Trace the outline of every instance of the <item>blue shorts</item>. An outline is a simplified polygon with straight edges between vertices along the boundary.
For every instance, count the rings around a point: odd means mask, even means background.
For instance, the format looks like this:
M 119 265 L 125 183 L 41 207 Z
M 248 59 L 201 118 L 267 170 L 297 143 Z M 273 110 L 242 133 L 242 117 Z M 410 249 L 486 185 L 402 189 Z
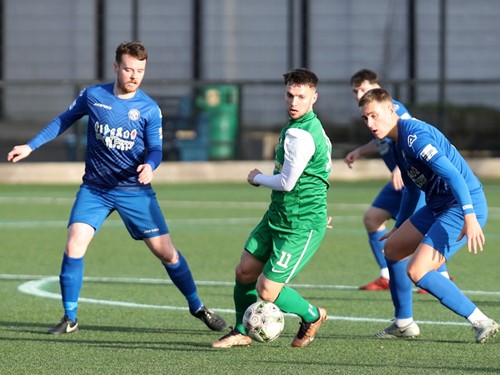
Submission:
M 400 191 L 394 189 L 391 182 L 388 182 L 382 189 L 372 203 L 372 206 L 382 209 L 390 213 L 393 219 L 396 219 L 397 215 L 399 211 L 403 194 L 403 190 L 398 190 Z M 425 204 L 425 195 L 421 192 L 420 198 L 415 211 L 424 206 Z
M 149 238 L 169 233 L 167 225 L 158 203 L 155 192 L 151 187 L 143 189 L 131 190 L 105 190 L 97 189 L 82 185 L 76 196 L 70 216 L 68 226 L 78 222 L 85 223 L 93 227 L 97 233 L 102 224 L 111 213 L 116 210 L 120 216 L 132 238 L 137 239 Z
M 412 215 L 409 220 L 416 228 L 420 232 L 425 235 L 422 242 L 431 246 L 444 256 L 447 261 L 465 244 L 467 240 L 465 236 L 461 239 L 463 240 L 456 242 L 463 228 L 464 222 L 464 215 L 462 210 L 458 204 L 436 215 L 426 206 L 421 208 Z M 482 191 L 471 196 L 472 198 L 477 219 L 482 227 L 486 224 L 488 213 L 487 201 Z

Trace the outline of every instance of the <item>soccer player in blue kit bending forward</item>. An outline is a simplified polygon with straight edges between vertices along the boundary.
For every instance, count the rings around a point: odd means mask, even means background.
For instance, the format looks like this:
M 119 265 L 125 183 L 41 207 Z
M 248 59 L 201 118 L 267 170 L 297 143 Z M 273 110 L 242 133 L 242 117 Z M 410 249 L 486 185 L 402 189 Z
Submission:
M 114 65 L 115 82 L 88 87 L 82 91 L 69 108 L 46 126 L 42 131 L 26 144 L 16 146 L 8 153 L 7 160 L 15 163 L 29 156 L 31 152 L 57 137 L 83 116 L 88 115 L 87 145 L 84 176 L 69 218 L 67 241 L 60 274 L 60 282 L 64 315 L 61 321 L 47 333 L 54 334 L 72 333 L 78 331 L 77 312 L 79 295 L 82 286 L 84 256 L 91 241 L 107 217 L 116 209 L 132 238 L 144 241 L 153 254 L 161 261 L 172 281 L 186 298 L 192 315 L 201 320 L 212 330 L 221 331 L 227 327 L 223 319 L 204 306 L 198 295 L 191 271 L 183 255 L 174 247 L 168 228 L 151 184 L 153 173 L 162 160 L 162 115 L 159 107 L 140 87 L 146 70 L 147 52 L 142 43 L 133 41 L 120 44 L 117 48 Z
M 449 259 L 466 243 L 470 253 L 482 252 L 485 239 L 482 229 L 486 222 L 488 211 L 486 198 L 481 184 L 459 152 L 439 130 L 428 124 L 415 119 L 402 119 L 396 114 L 390 94 L 382 88 L 369 90 L 359 102 L 362 118 L 377 139 L 389 138 L 395 142 L 394 154 L 406 187 L 395 226 L 386 236 L 384 250 L 390 274 L 390 289 L 395 311 L 395 321 L 389 326 L 374 336 L 380 338 L 410 338 L 420 335 L 420 329 L 413 319 L 412 304 L 412 282 L 435 297 L 446 307 L 469 321 L 475 332 L 476 342 L 482 343 L 499 331 L 498 323 L 485 315 L 452 281 L 435 271 Z M 425 193 L 426 205 L 413 213 L 421 189 Z
M 386 225 L 388 220 L 397 216 L 404 190 L 404 186 L 399 168 L 396 164 L 392 150 L 395 142 L 386 138 L 380 140 L 374 138 L 367 143 L 356 148 L 345 156 L 344 162 L 351 168 L 353 163 L 361 156 L 378 152 L 391 173 L 391 180 L 380 191 L 364 215 L 363 220 L 368 236 L 370 247 L 380 270 L 380 276 L 373 281 L 360 287 L 361 290 L 372 291 L 389 290 L 389 273 L 383 251 L 384 241 L 379 240 L 388 232 Z M 350 84 L 357 104 L 366 91 L 376 88 L 381 88 L 377 74 L 369 69 L 362 69 L 351 76 Z M 404 119 L 412 117 L 404 105 L 393 98 L 395 110 L 399 117 Z M 447 267 L 445 262 L 438 271 L 449 278 Z M 423 191 L 416 209 L 425 204 Z M 418 293 L 427 293 L 421 289 L 418 289 Z

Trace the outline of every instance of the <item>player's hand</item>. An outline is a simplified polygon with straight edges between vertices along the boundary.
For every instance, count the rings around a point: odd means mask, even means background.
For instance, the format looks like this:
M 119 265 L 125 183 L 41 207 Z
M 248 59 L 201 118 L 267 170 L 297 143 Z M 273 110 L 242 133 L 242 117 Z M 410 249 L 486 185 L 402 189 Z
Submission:
M 27 157 L 31 154 L 32 150 L 31 147 L 25 144 L 26 145 L 18 145 L 14 146 L 12 150 L 8 153 L 7 158 L 8 161 L 14 163 L 19 161 Z
M 357 149 L 350 152 L 345 156 L 344 161 L 351 170 L 352 168 L 352 164 L 359 158 L 361 154 L 357 151 L 359 150 Z
M 327 224 L 326 228 L 329 229 L 333 229 L 333 224 L 331 224 L 333 220 L 333 217 L 332 216 L 328 216 L 327 220 Z
M 387 239 L 398 229 L 394 227 L 389 231 L 387 232 L 378 239 L 380 241 L 382 241 Z
M 399 191 L 403 189 L 404 187 L 404 183 L 401 174 L 401 172 L 398 166 L 397 166 L 392 170 L 391 175 L 391 182 L 394 189 L 394 190 Z
M 153 178 L 153 172 L 152 168 L 150 164 L 142 164 L 137 167 L 138 176 L 138 180 L 140 183 L 145 185 L 151 183 L 151 182 Z
M 460 241 L 465 235 L 467 238 L 467 247 L 469 252 L 476 254 L 478 250 L 482 252 L 485 241 L 485 237 L 481 227 L 476 217 L 475 213 L 471 213 L 464 216 L 464 225 L 462 231 L 456 241 Z
M 247 177 L 247 181 L 252 185 L 257 187 L 261 185 L 254 183 L 254 179 L 258 174 L 262 174 L 262 172 L 258 169 L 254 169 L 250 171 Z

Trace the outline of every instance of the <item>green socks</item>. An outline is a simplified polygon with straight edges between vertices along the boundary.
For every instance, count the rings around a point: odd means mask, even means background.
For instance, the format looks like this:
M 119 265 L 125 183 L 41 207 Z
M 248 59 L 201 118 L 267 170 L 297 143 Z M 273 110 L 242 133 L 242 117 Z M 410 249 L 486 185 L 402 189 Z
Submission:
M 307 322 L 313 322 L 317 320 L 319 316 L 319 312 L 318 309 L 301 296 L 297 291 L 290 287 L 284 286 L 278 297 L 274 302 L 284 313 L 292 313 L 297 315 Z M 236 316 L 236 320 L 234 329 L 239 332 L 245 334 L 242 322 L 244 313 L 246 311 L 247 307 L 258 300 L 258 296 L 256 288 L 256 282 L 249 284 L 243 284 L 236 281 L 234 288 L 233 295 L 235 306 Z
M 236 321 L 234 329 L 241 333 L 246 334 L 242 323 L 244 312 L 246 311 L 247 307 L 258 300 L 258 296 L 256 288 L 256 282 L 249 284 L 243 284 L 236 281 L 235 284 L 233 294 L 234 301 L 236 313 Z
M 300 295 L 297 291 L 290 287 L 285 286 L 281 291 L 278 297 L 274 302 L 283 312 L 288 313 L 292 313 L 297 315 L 307 322 L 313 322 L 317 320 L 319 316 L 319 311 L 316 307 L 312 305 Z

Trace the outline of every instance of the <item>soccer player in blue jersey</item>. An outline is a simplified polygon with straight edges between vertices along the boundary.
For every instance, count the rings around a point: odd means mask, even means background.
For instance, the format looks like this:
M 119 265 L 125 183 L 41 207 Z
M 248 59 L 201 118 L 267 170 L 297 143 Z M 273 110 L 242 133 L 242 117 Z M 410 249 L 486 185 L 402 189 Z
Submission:
M 371 291 L 389 290 L 389 273 L 383 251 L 384 241 L 379 240 L 387 233 L 386 224 L 388 220 L 395 219 L 399 210 L 404 189 L 404 185 L 400 171 L 394 159 L 392 151 L 393 141 L 387 138 L 381 140 L 374 138 L 367 143 L 356 148 L 345 156 L 344 161 L 351 169 L 353 163 L 361 156 L 379 153 L 391 174 L 391 180 L 380 191 L 363 217 L 363 222 L 368 235 L 369 244 L 380 270 L 379 278 L 359 288 L 362 290 Z M 366 92 L 372 89 L 381 87 L 376 73 L 368 69 L 363 69 L 352 75 L 350 82 L 355 99 L 357 104 Z M 412 117 L 404 105 L 393 98 L 394 109 L 400 118 L 407 119 Z M 449 278 L 446 265 L 444 263 L 439 270 L 444 276 Z M 425 204 L 424 197 L 422 193 L 417 208 Z M 423 290 L 419 289 L 418 293 L 427 293 Z
M 417 119 L 401 119 L 396 112 L 390 94 L 382 89 L 374 89 L 367 92 L 359 102 L 362 117 L 368 127 L 377 139 L 388 138 L 395 142 L 394 153 L 396 161 L 401 171 L 406 188 L 395 226 L 386 236 L 384 250 L 390 274 L 390 290 L 395 309 L 395 320 L 391 325 L 375 335 L 379 338 L 410 338 L 420 335 L 420 329 L 413 319 L 412 304 L 412 283 L 433 295 L 447 308 L 468 320 L 475 330 L 476 342 L 481 343 L 493 336 L 500 330 L 498 324 L 482 312 L 453 282 L 436 271 L 443 264 L 448 260 L 466 243 L 469 252 L 476 253 L 483 250 L 485 239 L 482 229 L 486 222 L 488 211 L 486 198 L 481 183 L 459 152 L 438 129 Z M 425 193 L 426 205 L 414 212 L 421 191 Z
M 187 300 L 191 314 L 204 322 L 210 329 L 220 331 L 226 328 L 224 320 L 207 308 L 200 299 L 189 267 L 181 252 L 174 247 L 168 228 L 151 184 L 153 173 L 162 160 L 162 115 L 157 103 L 139 88 L 145 74 L 148 55 L 143 43 L 133 41 L 120 44 L 116 50 L 114 66 L 115 82 L 97 85 L 84 89 L 67 110 L 47 125 L 42 131 L 26 144 L 16 146 L 8 153 L 7 160 L 15 163 L 29 156 L 32 152 L 62 133 L 83 116 L 88 115 L 87 145 L 84 176 L 69 218 L 67 241 L 60 274 L 60 282 L 64 315 L 60 323 L 47 332 L 51 334 L 75 333 L 78 329 L 77 315 L 78 301 L 83 279 L 84 256 L 90 243 L 107 217 L 114 211 L 118 212 L 132 238 L 144 241 L 153 254 L 161 261 L 171 279 Z

